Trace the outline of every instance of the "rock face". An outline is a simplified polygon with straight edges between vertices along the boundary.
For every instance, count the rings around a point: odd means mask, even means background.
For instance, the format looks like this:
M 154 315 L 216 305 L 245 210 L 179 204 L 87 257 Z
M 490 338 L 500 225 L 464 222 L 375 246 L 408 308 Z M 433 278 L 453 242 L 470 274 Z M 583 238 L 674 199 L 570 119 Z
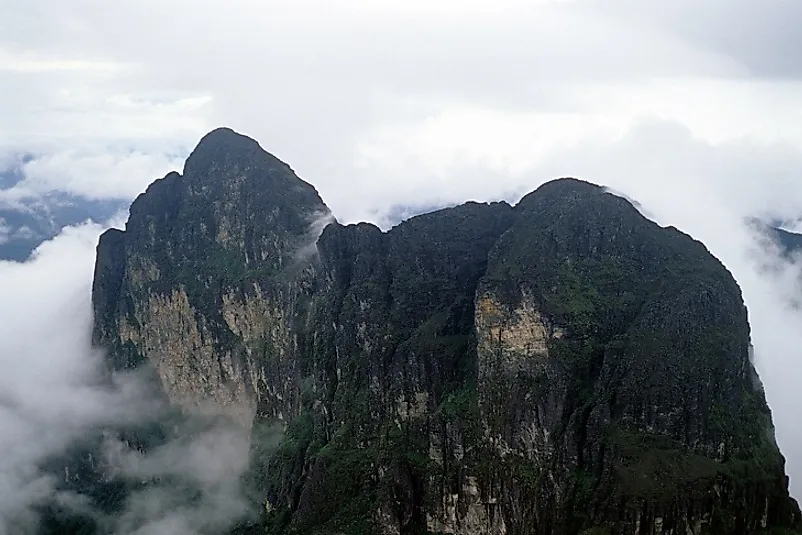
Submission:
M 283 358 L 276 369 L 269 368 L 263 352 L 267 343 L 289 348 L 286 314 L 292 311 L 288 290 L 302 284 L 308 263 L 303 257 L 312 246 L 330 213 L 312 186 L 300 181 L 287 165 L 261 150 L 256 142 L 223 128 L 206 135 L 186 163 L 183 175 L 172 173 L 151 185 L 132 205 L 125 232 L 113 230 L 103 235 L 99 244 L 93 298 L 96 319 L 95 342 L 109 348 L 115 367 L 124 368 L 146 363 L 154 368 L 169 399 L 180 406 L 209 405 L 212 411 L 223 407 L 246 423 L 252 421 L 257 399 L 282 398 L 289 402 L 296 393 L 289 380 L 283 386 L 267 379 L 292 375 L 292 361 Z M 275 282 L 283 278 L 294 280 L 289 286 Z
M 770 414 L 749 359 L 749 326 L 740 290 L 730 274 L 699 242 L 646 220 L 629 202 L 586 182 L 566 178 L 547 183 L 515 205 L 471 203 L 412 218 L 386 232 L 370 224 L 343 226 L 335 222 L 315 190 L 252 140 L 222 128 L 205 136 L 188 160 L 182 175 L 174 173 L 154 183 L 133 205 L 125 231 L 111 230 L 100 239 L 94 285 L 95 341 L 108 349 L 112 368 L 149 367 L 168 399 L 178 406 L 226 413 L 258 432 L 263 426 L 283 421 L 287 433 L 279 450 L 265 457 L 254 447 L 252 477 L 264 498 L 265 516 L 259 532 L 277 533 L 630 534 L 756 533 L 768 528 L 798 528 L 800 511 L 788 494 L 783 459 L 775 445 Z

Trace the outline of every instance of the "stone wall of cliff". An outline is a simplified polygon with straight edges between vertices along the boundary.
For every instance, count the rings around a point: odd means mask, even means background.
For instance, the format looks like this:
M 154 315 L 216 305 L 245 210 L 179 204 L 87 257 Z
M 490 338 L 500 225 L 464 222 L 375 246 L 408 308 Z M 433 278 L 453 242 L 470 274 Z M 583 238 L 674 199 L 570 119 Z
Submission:
M 368 224 L 343 226 L 335 222 L 315 190 L 250 139 L 223 128 L 204 137 L 183 170 L 154 183 L 134 204 L 125 231 L 110 230 L 100 240 L 93 295 L 96 343 L 108 349 L 111 368 L 147 367 L 166 397 L 183 409 L 222 412 L 255 430 L 279 421 L 287 428 L 282 446 L 267 456 L 254 449 L 251 479 L 264 497 L 265 518 L 258 530 L 273 533 L 385 533 L 389 534 L 756 533 L 765 528 L 797 528 L 800 510 L 788 495 L 783 459 L 774 443 L 770 414 L 749 361 L 749 327 L 739 288 L 725 268 L 699 242 L 646 220 L 626 201 L 585 182 L 565 178 L 544 185 L 516 205 L 471 203 L 413 218 L 386 232 Z

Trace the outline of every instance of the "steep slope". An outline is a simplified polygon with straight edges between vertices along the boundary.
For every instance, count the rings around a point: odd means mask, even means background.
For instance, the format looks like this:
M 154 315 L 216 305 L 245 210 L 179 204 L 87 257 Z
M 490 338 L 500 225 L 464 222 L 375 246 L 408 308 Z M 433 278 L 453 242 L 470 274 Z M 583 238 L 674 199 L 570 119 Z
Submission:
M 292 308 L 291 286 L 304 280 L 304 254 L 311 251 L 324 222 L 331 216 L 314 188 L 298 179 L 287 165 L 262 150 L 256 142 L 226 129 L 218 129 L 205 136 L 186 162 L 183 174 L 173 173 L 154 183 L 132 204 L 125 232 L 113 230 L 103 235 L 99 244 L 93 298 L 96 320 L 94 341 L 109 348 L 115 367 L 123 368 L 146 363 L 154 368 L 169 399 L 180 406 L 196 406 L 207 402 L 227 409 L 243 421 L 251 422 L 260 390 L 268 387 L 273 395 L 281 396 L 276 383 L 266 384 L 264 362 L 255 362 L 254 353 L 261 337 L 286 335 L 285 316 Z M 275 370 L 270 379 L 287 375 L 288 370 Z M 286 396 L 295 395 L 290 386 Z
M 265 519 L 257 533 L 359 533 L 572 534 L 595 528 L 600 533 L 755 533 L 764 528 L 798 528 L 800 511 L 788 495 L 783 459 L 774 443 L 770 415 L 749 359 L 749 328 L 740 290 L 726 269 L 699 242 L 646 220 L 630 203 L 586 182 L 566 178 L 546 184 L 515 205 L 472 203 L 411 218 L 385 233 L 371 224 L 338 225 L 313 188 L 249 139 L 223 128 L 204 137 L 180 174 L 174 173 L 153 184 L 134 204 L 125 231 L 109 231 L 100 240 L 93 296 L 96 342 L 108 348 L 112 368 L 148 367 L 167 398 L 182 408 L 226 412 L 258 434 L 275 420 L 286 423 L 285 441 L 274 455 L 264 455 L 254 443 L 251 480 L 264 495 Z
M 597 187 L 572 180 L 548 183 L 519 202 L 517 224 L 496 244 L 479 298 L 478 324 L 489 326 L 480 332 L 480 390 L 490 418 L 490 435 L 499 451 L 512 451 L 536 463 L 545 504 L 536 504 L 525 524 L 552 514 L 555 532 L 570 532 L 580 527 L 576 521 L 611 522 L 625 530 L 629 524 L 698 533 L 703 522 L 705 502 L 716 495 L 709 526 L 717 533 L 748 532 L 797 514 L 787 503 L 782 461 L 772 440 L 771 419 L 761 391 L 753 386 L 753 372 L 749 359 L 749 328 L 740 290 L 725 268 L 699 243 L 673 229 L 665 229 L 645 220 L 627 201 L 601 192 Z M 534 351 L 524 349 L 533 337 L 519 338 L 521 324 L 539 333 L 544 345 Z

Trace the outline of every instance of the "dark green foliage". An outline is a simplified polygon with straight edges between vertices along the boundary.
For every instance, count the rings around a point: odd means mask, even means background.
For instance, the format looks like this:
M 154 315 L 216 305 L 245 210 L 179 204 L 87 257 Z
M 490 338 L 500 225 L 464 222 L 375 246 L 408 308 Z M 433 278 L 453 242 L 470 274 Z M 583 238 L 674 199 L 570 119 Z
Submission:
M 724 473 L 724 466 L 712 459 L 685 451 L 682 444 L 668 437 L 648 434 L 636 430 L 614 429 L 608 431 L 607 443 L 616 454 L 619 461 L 615 468 L 620 485 L 618 491 L 626 495 L 651 500 L 673 500 L 684 493 L 692 493 L 702 480 L 714 481 Z
M 438 407 L 438 413 L 446 419 L 451 421 L 468 423 L 478 421 L 480 417 L 478 406 L 477 394 L 474 385 L 469 385 L 453 391 L 452 391 Z

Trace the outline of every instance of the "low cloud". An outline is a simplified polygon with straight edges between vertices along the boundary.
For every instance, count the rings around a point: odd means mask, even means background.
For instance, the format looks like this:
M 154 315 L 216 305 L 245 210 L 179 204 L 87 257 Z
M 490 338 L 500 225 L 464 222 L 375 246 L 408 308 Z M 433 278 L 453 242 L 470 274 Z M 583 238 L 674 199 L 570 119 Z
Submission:
M 165 445 L 156 448 L 144 455 L 118 440 L 109 441 L 105 446 L 107 462 L 128 479 L 155 481 L 145 489 L 132 493 L 128 498 L 125 509 L 106 520 L 116 534 L 193 535 L 201 533 L 220 533 L 239 521 L 253 516 L 254 512 L 244 490 L 241 477 L 248 466 L 249 434 L 247 430 L 233 423 L 217 421 L 200 430 L 185 429 Z
M 0 418 L 0 535 L 22 535 L 34 533 L 43 508 L 52 507 L 90 518 L 108 533 L 151 535 L 190 535 L 228 527 L 252 513 L 240 479 L 248 461 L 249 431 L 225 420 L 187 419 L 166 442 L 143 453 L 114 434 L 108 435 L 95 461 L 101 473 L 131 482 L 149 482 L 130 491 L 119 513 L 109 517 L 85 496 L 69 490 L 70 469 L 52 470 L 64 456 L 94 436 L 102 437 L 102 429 L 153 425 L 166 415 L 165 406 L 148 394 L 147 385 L 137 374 L 119 374 L 109 383 L 102 352 L 91 348 L 90 290 L 96 241 L 103 227 L 95 224 L 67 227 L 57 238 L 42 244 L 27 263 L 0 262 L 0 292 L 4 300 L 0 312 Z
M 331 212 L 316 212 L 310 216 L 311 222 L 309 225 L 305 238 L 305 243 L 301 245 L 295 254 L 295 261 L 302 262 L 314 256 L 318 251 L 317 242 L 327 225 L 338 222 Z

